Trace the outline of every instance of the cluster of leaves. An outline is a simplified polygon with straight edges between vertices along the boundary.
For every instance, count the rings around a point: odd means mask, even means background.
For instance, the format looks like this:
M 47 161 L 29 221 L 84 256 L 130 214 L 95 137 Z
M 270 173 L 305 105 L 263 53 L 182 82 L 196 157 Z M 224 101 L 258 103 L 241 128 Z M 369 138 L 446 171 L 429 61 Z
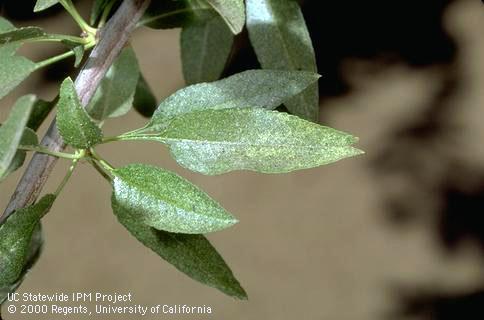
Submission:
M 89 162 L 112 186 L 111 208 L 119 222 L 138 240 L 172 265 L 197 281 L 216 288 L 231 296 L 243 299 L 247 295 L 227 265 L 203 234 L 225 229 L 238 221 L 206 193 L 175 173 L 145 164 L 132 164 L 116 169 L 95 151 L 97 145 L 118 141 L 156 141 L 168 147 L 173 158 L 183 167 L 202 174 L 215 175 L 237 170 L 250 170 L 265 173 L 281 173 L 323 165 L 362 153 L 352 145 L 358 140 L 351 135 L 316 123 L 318 106 L 316 66 L 311 41 L 297 2 L 290 0 L 247 0 L 245 7 L 243 0 L 164 0 L 152 2 L 138 25 L 156 28 L 182 27 L 181 42 L 183 72 L 188 86 L 176 92 L 158 104 L 140 71 L 133 48 L 126 47 L 110 68 L 88 105 L 81 105 L 73 81 L 67 77 L 61 85 L 58 98 L 52 102 L 44 102 L 30 95 L 19 98 L 8 118 L 0 128 L 0 180 L 21 166 L 27 151 L 40 152 L 71 160 L 72 164 L 63 182 L 53 194 L 47 194 L 34 205 L 16 211 L 0 227 L 0 302 L 18 286 L 41 247 L 40 220 L 49 210 L 79 161 Z M 96 29 L 87 24 L 76 12 L 70 1 L 38 0 L 35 10 L 42 10 L 60 2 L 74 18 L 87 36 L 83 38 L 47 34 L 37 27 L 16 28 L 0 17 L 0 97 L 4 96 L 35 70 L 69 56 L 76 56 L 76 66 L 81 62 L 84 51 L 96 45 Z M 234 35 L 240 32 L 245 24 L 263 70 L 249 70 L 218 81 L 231 51 Z M 69 45 L 70 50 L 63 56 L 36 63 L 14 54 L 22 42 L 53 39 Z M 57 109 L 57 127 L 64 141 L 74 149 L 74 153 L 54 152 L 39 144 L 35 131 L 53 107 Z M 149 119 L 144 127 L 112 137 L 105 137 L 101 127 L 105 120 L 126 114 L 133 106 Z M 90 23 L 102 26 L 119 3 L 115 0 L 95 0 Z M 293 115 L 273 110 L 283 103 Z

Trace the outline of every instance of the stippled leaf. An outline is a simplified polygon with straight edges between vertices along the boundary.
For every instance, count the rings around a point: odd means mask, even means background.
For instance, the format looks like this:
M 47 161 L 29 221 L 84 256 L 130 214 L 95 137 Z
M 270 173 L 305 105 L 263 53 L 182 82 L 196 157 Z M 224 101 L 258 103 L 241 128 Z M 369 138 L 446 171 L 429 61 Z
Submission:
M 58 0 L 37 0 L 36 4 L 34 8 L 34 12 L 38 12 L 47 9 L 56 4 L 60 1 Z
M 265 69 L 300 70 L 315 72 L 317 71 L 314 51 L 308 31 L 297 1 L 291 0 L 247 0 L 247 26 L 251 42 L 254 48 L 261 66 Z M 311 121 L 317 121 L 319 112 L 317 84 L 313 84 L 299 95 L 284 103 L 291 113 Z
M 241 299 L 246 299 L 247 295 L 221 256 L 205 237 L 201 235 L 192 235 L 171 233 L 154 229 L 142 223 L 142 217 L 132 212 L 125 209 L 113 198 L 112 203 L 113 209 L 119 220 L 131 234 L 147 247 L 152 250 L 169 263 L 193 279 L 207 285 L 215 288 L 230 296 Z
M 16 52 L 20 43 L 17 42 L 0 46 L 0 100 L 30 75 L 30 73 L 34 71 L 36 67 L 35 63 L 21 56 L 14 55 Z M 12 24 L 0 16 L 0 32 L 14 31 L 15 29 Z
M 20 278 L 28 260 L 28 258 L 32 251 L 32 238 L 41 218 L 49 211 L 55 199 L 55 195 L 46 195 L 34 205 L 24 208 L 18 210 L 11 215 L 0 228 L 0 287 L 2 288 L 14 285 Z
M 224 69 L 232 47 L 234 37 L 230 30 L 222 18 L 214 12 L 207 11 L 203 16 L 198 16 L 184 27 L 181 34 L 181 52 L 184 78 L 187 84 L 214 81 L 220 77 Z
M 116 208 L 123 208 L 146 224 L 157 229 L 171 232 L 197 234 L 212 232 L 232 226 L 237 220 L 206 194 L 188 181 L 174 173 L 153 166 L 138 164 L 133 164 L 113 170 L 114 177 L 113 184 L 114 189 L 113 202 L 117 203 Z
M 128 47 L 124 49 L 107 72 L 86 109 L 91 117 L 97 120 L 101 121 L 111 117 L 115 117 L 123 115 L 129 111 L 132 106 L 135 92 L 139 77 L 139 66 L 133 49 Z
M 63 82 L 60 89 L 60 97 L 57 105 L 58 109 L 57 116 L 57 126 L 61 135 L 66 143 L 77 148 L 89 148 L 102 140 L 102 131 L 89 116 L 80 103 L 78 96 L 71 78 L 66 78 Z
M 245 15 L 244 0 L 206 0 L 220 15 L 225 21 L 233 33 L 237 34 L 241 32 L 244 26 L 245 20 Z
M 159 130 L 166 126 L 167 121 L 173 117 L 186 113 L 198 110 L 231 108 L 262 107 L 269 109 L 274 109 L 293 96 L 299 93 L 317 80 L 319 75 L 308 72 L 272 70 L 249 70 L 215 82 L 193 85 L 180 90 L 161 102 L 148 125 L 149 130 Z
M 151 117 L 156 109 L 157 107 L 157 100 L 152 91 L 149 85 L 142 74 L 140 74 L 135 93 L 134 98 L 133 105 L 136 110 L 142 115 L 146 117 Z
M 257 108 L 247 108 L 243 109 L 230 109 L 198 111 L 177 116 L 160 135 L 146 135 L 145 139 L 163 142 L 168 145 L 174 158 L 180 165 L 197 172 L 210 175 L 220 174 L 234 170 L 251 170 L 266 173 L 281 173 L 323 165 L 363 153 L 352 146 L 358 139 L 349 134 L 316 124 L 285 113 Z
M 31 95 L 27 95 L 18 99 L 13 108 L 8 118 L 0 128 L 0 182 L 11 172 L 11 164 L 17 152 L 18 147 L 22 138 L 23 133 L 35 101 L 35 96 Z
M 40 221 L 34 230 L 29 247 L 28 253 L 25 262 L 24 267 L 21 272 L 20 276 L 16 282 L 10 285 L 0 287 L 0 305 L 2 305 L 7 298 L 9 293 L 14 293 L 21 284 L 29 271 L 35 264 L 39 258 L 42 251 L 43 245 L 43 236 L 42 229 Z

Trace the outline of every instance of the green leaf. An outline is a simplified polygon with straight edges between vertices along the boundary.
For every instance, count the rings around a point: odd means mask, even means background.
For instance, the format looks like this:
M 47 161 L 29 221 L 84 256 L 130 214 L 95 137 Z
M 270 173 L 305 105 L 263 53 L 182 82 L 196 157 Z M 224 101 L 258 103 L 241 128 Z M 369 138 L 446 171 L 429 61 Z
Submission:
M 0 286 L 0 307 L 7 298 L 9 293 L 14 293 L 21 284 L 29 271 L 35 264 L 40 256 L 42 250 L 43 244 L 43 236 L 42 232 L 41 223 L 39 222 L 33 232 L 32 238 L 29 247 L 28 253 L 25 261 L 24 266 L 19 277 L 16 282 L 10 285 L 4 286 Z
M 11 215 L 0 228 L 0 287 L 6 287 L 15 284 L 19 279 L 25 267 L 32 250 L 32 238 L 41 218 L 49 211 L 56 197 L 50 194 L 45 196 L 34 205 L 24 208 L 18 210 Z
M 123 115 L 129 111 L 132 106 L 135 92 L 139 77 L 139 66 L 134 51 L 129 47 L 124 49 L 107 72 L 86 109 L 92 118 L 101 121 L 111 117 L 117 117 Z
M 35 100 L 35 96 L 31 95 L 27 95 L 18 99 L 13 108 L 8 118 L 0 128 L 0 181 L 4 179 L 10 171 L 12 161 L 14 158 L 21 139 Z
M 82 106 L 77 95 L 73 82 L 70 78 L 66 78 L 63 82 L 60 89 L 60 97 L 57 105 L 58 109 L 57 116 L 57 126 L 61 135 L 66 143 L 76 148 L 81 148 L 86 149 L 102 141 L 102 131 L 89 116 L 86 111 Z
M 358 140 L 349 134 L 316 124 L 285 113 L 257 108 L 246 108 L 244 109 L 230 109 L 198 111 L 182 115 L 174 119 L 165 131 L 158 135 L 146 135 L 144 139 L 159 141 L 168 145 L 175 160 L 181 165 L 193 171 L 209 175 L 221 174 L 234 170 L 250 170 L 265 173 L 281 173 L 318 166 L 331 163 L 341 159 L 361 154 L 361 151 L 351 146 Z
M 282 1 L 278 0 L 247 0 L 246 4 L 247 14 L 247 27 L 250 39 L 260 63 L 264 69 L 303 70 L 317 72 L 315 55 L 311 40 L 301 11 L 297 2 L 293 0 Z M 317 121 L 319 111 L 318 90 L 317 83 L 306 89 L 302 94 L 284 103 L 290 112 L 308 120 Z
M 34 8 L 34 12 L 38 12 L 46 9 L 58 3 L 60 1 L 58 0 L 37 0 L 36 4 Z
M 12 43 L 0 46 L 0 99 L 4 97 L 25 79 L 36 69 L 36 64 L 24 57 L 15 55 L 19 45 L 19 43 Z M 0 16 L 0 32 L 6 32 L 15 30 L 12 24 Z
M 11 173 L 15 171 L 22 166 L 25 160 L 26 156 L 26 152 L 18 149 L 9 166 L 4 176 L 8 176 Z M 25 128 L 19 145 L 22 146 L 38 146 L 38 140 L 37 136 L 35 132 L 29 128 Z M 0 177 L 0 181 L 2 180 Z
M 317 80 L 319 75 L 308 72 L 273 70 L 249 70 L 215 82 L 193 85 L 180 90 L 161 102 L 146 129 L 157 131 L 165 127 L 168 120 L 176 116 L 193 111 L 211 109 L 258 107 L 264 107 L 268 109 L 274 109 L 293 96 L 299 93 Z
M 67 40 L 62 40 L 61 42 L 65 45 L 71 50 L 73 51 L 75 58 L 74 67 L 77 68 L 80 64 L 82 61 L 85 51 L 84 45 L 79 43 Z
M 142 115 L 146 117 L 151 117 L 156 109 L 157 107 L 157 100 L 152 91 L 149 85 L 142 74 L 140 74 L 135 93 L 134 98 L 133 105 L 136 110 Z
M 237 220 L 200 189 L 176 174 L 157 167 L 139 164 L 132 164 L 113 171 L 114 177 L 113 185 L 114 189 L 113 201 L 117 203 L 117 207 L 121 207 L 137 217 L 146 224 L 159 230 L 181 233 L 198 234 L 212 232 L 227 228 L 235 224 Z
M 186 83 L 189 84 L 213 81 L 219 79 L 225 67 L 227 60 L 230 55 L 234 37 L 222 18 L 215 13 L 205 15 L 196 19 L 183 28 L 181 35 L 181 53 L 183 65 L 183 72 Z
M 55 106 L 57 102 L 57 100 L 56 100 L 49 102 L 39 99 L 37 99 L 34 104 L 32 111 L 27 124 L 27 127 L 30 128 L 35 131 L 37 130 Z
M 189 22 L 199 13 L 212 10 L 208 4 L 203 0 L 178 0 L 174 1 L 152 1 L 146 10 L 143 17 L 140 20 L 138 24 L 147 26 L 151 28 L 158 29 L 178 28 L 185 25 Z
M 47 35 L 41 28 L 29 26 L 30 27 L 25 27 L 12 30 L 0 33 L 0 45 L 10 44 L 13 43 L 42 38 L 46 37 Z
M 193 279 L 207 285 L 215 288 L 230 296 L 242 299 L 247 299 L 247 295 L 221 256 L 205 237 L 201 235 L 192 235 L 171 233 L 157 230 L 143 224 L 141 218 L 119 205 L 116 199 L 113 196 L 112 203 L 112 207 L 120 223 L 125 226 L 128 231 L 143 244 L 152 250 L 162 258 Z
M 244 26 L 245 20 L 245 15 L 244 0 L 206 0 L 220 15 L 225 21 L 233 33 L 237 34 L 241 32 Z

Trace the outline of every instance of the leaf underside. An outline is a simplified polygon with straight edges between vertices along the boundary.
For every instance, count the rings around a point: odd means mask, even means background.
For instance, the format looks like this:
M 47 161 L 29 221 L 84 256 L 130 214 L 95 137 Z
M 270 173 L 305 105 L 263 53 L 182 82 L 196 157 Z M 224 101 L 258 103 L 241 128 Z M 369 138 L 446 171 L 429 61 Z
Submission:
M 269 109 L 274 109 L 318 80 L 319 75 L 311 72 L 301 71 L 267 70 L 248 70 L 215 82 L 191 85 L 176 92 L 160 103 L 149 124 L 147 129 L 151 131 L 160 130 L 166 126 L 167 121 L 182 114 L 199 110 L 234 108 L 261 107 Z
M 119 205 L 118 201 L 113 196 L 112 203 L 113 210 L 121 224 L 138 240 L 180 271 L 184 273 L 193 279 L 201 283 L 215 288 L 230 296 L 241 299 L 247 299 L 247 295 L 239 283 L 226 263 L 217 251 L 203 235 L 199 235 L 172 233 L 155 229 L 142 223 L 138 217 Z

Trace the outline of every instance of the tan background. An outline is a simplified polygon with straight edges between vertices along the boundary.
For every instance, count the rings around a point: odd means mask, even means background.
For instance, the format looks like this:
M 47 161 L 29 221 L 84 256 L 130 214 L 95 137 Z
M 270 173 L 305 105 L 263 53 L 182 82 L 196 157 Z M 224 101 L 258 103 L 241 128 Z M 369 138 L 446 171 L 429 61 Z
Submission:
M 409 287 L 433 285 L 451 293 L 471 288 L 484 280 L 483 264 L 476 248 L 471 244 L 462 246 L 456 255 L 447 255 L 438 244 L 434 234 L 428 232 L 429 221 L 397 231 L 388 226 L 383 218 L 385 209 L 381 200 L 384 193 L 399 193 L 399 178 L 387 180 L 376 176 L 368 169 L 370 157 L 380 150 L 383 138 L 394 125 L 412 118 L 417 108 L 428 100 L 436 88 L 434 84 L 439 72 L 431 68 L 419 70 L 396 66 L 372 74 L 366 71 L 372 67 L 359 60 L 347 64 L 355 90 L 349 95 L 327 101 L 323 122 L 361 137 L 360 145 L 367 155 L 319 168 L 282 175 L 267 175 L 244 172 L 208 177 L 191 173 L 177 166 L 163 146 L 152 143 L 118 143 L 98 148 L 115 166 L 135 162 L 155 164 L 176 171 L 204 189 L 242 221 L 233 228 L 209 236 L 231 267 L 249 294 L 249 302 L 239 302 L 190 280 L 143 247 L 119 225 L 111 212 L 109 201 L 110 186 L 86 164 L 82 164 L 44 221 L 46 244 L 42 257 L 19 291 L 36 293 L 77 292 L 133 293 L 135 303 L 144 305 L 169 304 L 207 305 L 213 308 L 213 315 L 171 315 L 144 317 L 150 319 L 380 319 L 397 306 L 391 284 L 405 283 Z M 484 163 L 482 116 L 484 101 L 484 42 L 484 11 L 479 0 L 461 0 L 452 5 L 446 16 L 446 27 L 457 40 L 460 50 L 457 65 L 466 87 L 452 102 L 461 112 L 461 117 L 453 120 L 462 128 L 455 137 L 459 155 L 476 163 Z M 177 30 L 159 32 L 140 30 L 134 35 L 133 44 L 146 77 L 160 99 L 183 85 L 180 62 Z M 55 96 L 55 88 L 42 86 L 34 76 L 24 86 L 1 101 L 0 119 L 4 119 L 10 106 L 19 94 L 34 91 L 44 98 Z M 113 134 L 140 127 L 144 120 L 134 112 L 105 124 L 106 132 Z M 20 175 L 16 173 L 0 186 L 0 203 L 3 210 Z M 52 192 L 65 171 L 66 162 L 61 160 L 45 190 Z M 4 310 L 7 319 L 87 319 L 80 316 L 30 316 L 10 315 Z M 57 17 L 58 25 L 45 26 L 52 31 L 67 23 L 68 17 Z M 98 316 L 99 319 L 139 319 L 134 316 Z M 37 53 L 28 51 L 34 58 Z

